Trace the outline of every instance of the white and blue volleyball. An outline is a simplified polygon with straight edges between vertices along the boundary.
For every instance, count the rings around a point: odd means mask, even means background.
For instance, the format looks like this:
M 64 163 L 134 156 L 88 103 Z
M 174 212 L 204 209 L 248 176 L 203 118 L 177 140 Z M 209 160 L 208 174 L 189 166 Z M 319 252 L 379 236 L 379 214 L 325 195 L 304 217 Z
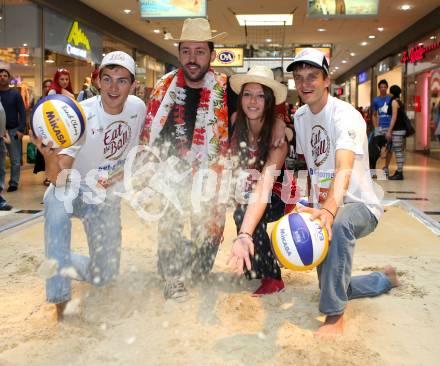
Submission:
M 85 131 L 85 127 L 86 119 L 84 111 L 78 102 L 66 96 L 58 94 L 43 97 L 35 106 L 33 112 L 33 116 L 31 124 L 32 131 L 35 136 L 42 138 L 44 144 L 47 145 L 51 140 L 54 148 L 66 148 L 76 143 Z
M 317 266 L 324 260 L 327 253 L 329 244 L 328 235 L 325 227 L 321 228 L 319 220 L 311 221 L 309 213 L 301 212 L 293 212 L 284 216 L 276 223 L 272 232 L 272 247 L 275 255 L 282 266 L 289 269 L 302 271 L 311 269 Z

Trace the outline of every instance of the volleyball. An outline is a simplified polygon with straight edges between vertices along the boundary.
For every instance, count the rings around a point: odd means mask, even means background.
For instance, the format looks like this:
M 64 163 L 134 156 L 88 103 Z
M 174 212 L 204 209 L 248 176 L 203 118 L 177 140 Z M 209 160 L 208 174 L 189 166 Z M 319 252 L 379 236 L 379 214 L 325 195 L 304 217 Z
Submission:
M 293 212 L 284 216 L 276 223 L 272 232 L 272 247 L 275 255 L 282 266 L 289 269 L 302 271 L 309 270 L 317 266 L 324 260 L 328 250 L 329 243 L 327 230 L 323 226 L 321 229 L 319 220 L 311 221 L 309 213 L 301 212 L 299 213 Z
M 31 125 L 32 131 L 35 136 L 40 137 L 46 146 L 52 140 L 54 148 L 66 148 L 76 143 L 85 131 L 85 125 L 86 121 L 85 114 L 81 106 L 74 100 L 66 96 L 58 94 L 43 97 L 35 106 L 33 112 L 33 116 Z

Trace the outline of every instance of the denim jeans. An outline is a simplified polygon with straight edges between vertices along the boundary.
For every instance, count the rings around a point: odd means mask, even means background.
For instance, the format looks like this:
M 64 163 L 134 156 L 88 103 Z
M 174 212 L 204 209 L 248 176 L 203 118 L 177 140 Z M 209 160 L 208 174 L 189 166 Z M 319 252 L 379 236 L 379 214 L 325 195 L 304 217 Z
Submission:
M 3 138 L 0 138 L 0 192 L 4 191 L 5 186 L 6 166 L 6 154 L 7 152 L 6 145 Z
M 278 195 L 272 193 L 270 202 L 267 206 L 263 216 L 260 220 L 255 229 L 253 234 L 254 250 L 254 256 L 251 256 L 251 262 L 252 270 L 249 272 L 244 265 L 244 271 L 246 278 L 250 279 L 261 278 L 272 278 L 280 280 L 281 278 L 281 270 L 271 248 L 271 241 L 267 232 L 267 224 L 275 221 L 281 218 L 284 214 L 285 204 Z M 244 218 L 247 207 L 247 205 L 239 205 L 234 212 L 234 220 L 237 228 L 237 232 L 239 231 Z
M 19 183 L 20 177 L 21 164 L 22 150 L 22 140 L 16 137 L 16 133 L 19 129 L 11 129 L 7 131 L 10 138 L 10 144 L 5 144 L 7 149 L 9 153 L 11 169 L 10 179 L 9 182 L 9 186 L 13 186 L 17 187 Z M 0 170 L 3 168 L 0 174 L 0 178 L 2 182 L 4 182 L 5 172 L 4 166 L 2 167 L 0 165 Z
M 320 297 L 319 310 L 326 315 L 338 315 L 343 313 L 348 300 L 357 298 L 377 296 L 390 290 L 392 286 L 388 278 L 382 272 L 374 272 L 367 275 L 351 276 L 352 268 L 352 264 L 356 240 L 371 233 L 377 227 L 377 219 L 363 203 L 345 203 L 338 211 L 332 227 L 332 238 L 327 256 L 324 262 L 317 268 L 321 292 Z
M 56 274 L 46 280 L 46 298 L 49 303 L 60 303 L 71 299 L 71 278 L 87 281 L 97 286 L 103 286 L 115 278 L 119 271 L 121 240 L 120 199 L 106 199 L 103 203 L 97 204 L 85 203 L 82 198 L 83 189 L 80 189 L 79 196 L 72 201 L 73 213 L 67 213 L 64 204 L 55 196 L 55 188 L 52 184 L 47 190 L 44 197 L 45 211 L 45 254 L 47 259 L 54 259 L 58 265 Z M 84 226 L 87 238 L 90 257 L 71 252 L 71 217 L 76 217 L 80 219 Z

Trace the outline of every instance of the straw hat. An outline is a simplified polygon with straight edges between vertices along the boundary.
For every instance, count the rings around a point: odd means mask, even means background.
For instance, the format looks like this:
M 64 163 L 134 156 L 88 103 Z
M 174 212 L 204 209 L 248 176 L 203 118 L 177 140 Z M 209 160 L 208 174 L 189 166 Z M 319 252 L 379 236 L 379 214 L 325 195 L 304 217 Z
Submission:
M 184 21 L 182 29 L 181 36 L 179 39 L 173 38 L 169 38 L 178 42 L 182 42 L 186 41 L 191 42 L 212 42 L 215 40 L 217 41 L 223 39 L 228 35 L 225 31 L 214 36 L 213 37 L 209 21 L 203 18 L 189 18 Z
M 246 74 L 235 74 L 230 77 L 230 84 L 233 91 L 237 94 L 239 94 L 243 85 L 247 83 L 258 83 L 264 85 L 268 87 L 273 91 L 275 98 L 275 103 L 278 105 L 285 101 L 287 96 L 287 87 L 274 79 L 273 71 L 269 67 L 262 65 L 253 65 L 250 69 Z

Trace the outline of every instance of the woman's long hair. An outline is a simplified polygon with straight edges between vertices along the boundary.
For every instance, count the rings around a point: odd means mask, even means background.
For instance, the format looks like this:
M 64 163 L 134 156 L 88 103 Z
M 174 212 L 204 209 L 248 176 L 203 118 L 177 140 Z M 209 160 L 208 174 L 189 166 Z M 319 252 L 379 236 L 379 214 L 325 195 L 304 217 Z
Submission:
M 260 136 L 257 137 L 258 141 L 258 152 L 255 163 L 255 168 L 261 170 L 265 163 L 267 158 L 271 143 L 272 133 L 272 128 L 275 122 L 275 98 L 272 89 L 264 85 L 260 84 L 262 86 L 264 94 L 264 108 L 262 117 L 263 121 L 263 125 L 261 129 Z M 245 83 L 242 87 L 238 97 L 238 101 L 236 117 L 232 139 L 231 139 L 233 151 L 239 154 L 240 160 L 240 164 L 247 168 L 249 153 L 248 154 L 249 141 L 248 136 L 249 130 L 246 113 L 243 110 L 242 103 L 243 91 L 246 84 Z
M 54 75 L 52 84 L 50 89 L 51 89 L 55 90 L 57 94 L 61 94 L 62 93 L 62 89 L 60 85 L 59 84 L 59 78 L 63 75 L 67 75 L 69 78 L 69 83 L 67 87 L 65 89 L 71 93 L 74 94 L 73 89 L 72 91 L 71 79 L 69 71 L 66 69 L 58 69 Z

